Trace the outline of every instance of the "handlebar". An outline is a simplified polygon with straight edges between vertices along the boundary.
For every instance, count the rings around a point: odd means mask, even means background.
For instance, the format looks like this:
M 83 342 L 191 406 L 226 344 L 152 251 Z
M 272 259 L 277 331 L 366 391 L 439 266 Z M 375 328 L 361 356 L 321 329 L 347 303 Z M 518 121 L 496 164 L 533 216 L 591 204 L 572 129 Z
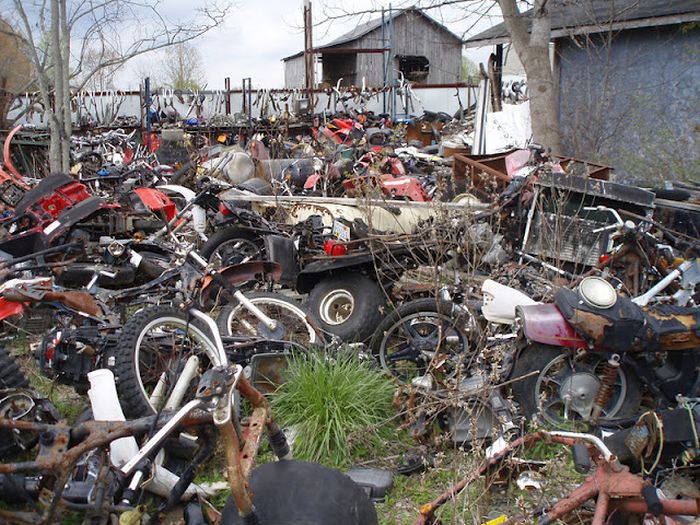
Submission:
M 582 209 L 586 211 L 590 211 L 609 212 L 614 218 L 617 224 L 610 225 L 592 230 L 592 233 L 600 233 L 604 231 L 613 230 L 621 228 L 627 224 L 622 219 L 617 210 L 604 206 L 587 206 Z

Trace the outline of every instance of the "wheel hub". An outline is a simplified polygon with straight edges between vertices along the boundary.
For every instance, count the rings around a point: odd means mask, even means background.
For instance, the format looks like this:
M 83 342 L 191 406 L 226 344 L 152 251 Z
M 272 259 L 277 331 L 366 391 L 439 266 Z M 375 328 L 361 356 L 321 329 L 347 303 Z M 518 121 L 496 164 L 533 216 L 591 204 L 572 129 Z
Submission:
M 578 372 L 570 375 L 563 380 L 560 390 L 560 397 L 565 406 L 575 411 L 585 419 L 590 416 L 600 383 L 599 379 L 594 374 L 587 372 Z
M 345 322 L 353 313 L 355 304 L 353 295 L 346 290 L 335 290 L 325 296 L 321 302 L 319 310 L 319 315 L 322 321 L 329 325 L 339 325 Z

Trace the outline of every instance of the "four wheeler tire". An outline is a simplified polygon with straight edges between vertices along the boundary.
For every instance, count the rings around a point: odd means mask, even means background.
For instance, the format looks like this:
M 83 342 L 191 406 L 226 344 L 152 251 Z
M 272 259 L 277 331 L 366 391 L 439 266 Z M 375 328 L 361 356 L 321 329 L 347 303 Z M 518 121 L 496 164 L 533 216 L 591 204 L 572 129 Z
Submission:
M 318 464 L 293 460 L 285 460 L 260 465 L 251 473 L 250 486 L 253 502 L 260 525 L 376 525 L 378 522 L 375 509 L 365 492 L 347 476 L 336 470 L 329 469 Z M 221 516 L 221 525 L 237 525 L 245 523 L 239 515 L 233 500 L 230 496 Z
M 119 343 L 114 352 L 114 370 L 117 377 L 116 385 L 122 407 L 127 418 L 136 418 L 153 414 L 163 406 L 169 393 L 181 374 L 184 366 L 189 357 L 195 355 L 199 358 L 198 371 L 202 371 L 209 367 L 216 359 L 217 352 L 209 330 L 198 321 L 189 317 L 185 312 L 171 306 L 161 306 L 143 309 L 123 326 Z M 189 386 L 182 403 L 192 398 L 197 384 L 196 376 Z M 160 380 L 162 395 L 151 398 Z
M 478 347 L 474 339 L 479 336 L 478 323 L 472 314 L 454 313 L 452 304 L 438 301 L 432 298 L 421 298 L 403 304 L 386 317 L 377 328 L 369 345 L 384 370 L 402 382 L 410 382 L 413 378 L 429 373 L 434 377 L 453 377 L 466 371 L 475 357 L 475 351 Z
M 218 268 L 242 263 L 250 261 L 263 260 L 264 256 L 264 242 L 262 237 L 253 231 L 244 228 L 234 227 L 230 227 L 218 231 L 207 240 L 199 252 L 201 256 Z
M 0 345 L 0 389 L 23 388 L 27 388 L 30 386 L 28 380 L 18 365 L 15 359 L 3 345 Z
M 360 273 L 352 272 L 332 275 L 318 282 L 309 292 L 307 305 L 313 315 L 319 322 L 323 330 L 336 336 L 346 342 L 354 342 L 363 341 L 371 337 L 383 316 L 382 311 L 386 303 L 385 293 L 375 281 Z
M 516 357 L 511 378 L 516 379 L 534 371 L 539 373 L 514 382 L 512 388 L 514 401 L 519 403 L 524 416 L 530 418 L 537 416 L 548 426 L 557 428 L 574 429 L 587 425 L 584 420 L 587 418 L 600 385 L 600 371 L 609 356 L 601 353 L 590 352 L 578 358 L 568 349 L 536 344 L 531 344 Z M 636 376 L 624 367 L 620 365 L 610 401 L 604 409 L 599 422 L 611 419 L 628 418 L 637 414 L 641 401 L 641 386 Z
M 292 341 L 305 346 L 321 343 L 322 338 L 319 334 L 311 313 L 299 303 L 278 293 L 256 292 L 246 293 L 247 298 L 267 315 L 278 322 L 278 326 L 275 330 L 271 330 L 240 304 L 234 300 L 222 308 L 217 320 L 217 325 L 222 335 L 231 336 L 259 337 L 272 339 Z
M 57 414 L 49 401 L 45 400 L 35 404 L 23 389 L 30 388 L 29 381 L 19 367 L 15 359 L 4 346 L 0 344 L 0 390 L 4 390 L 0 404 L 0 417 L 15 418 L 42 423 L 53 423 Z M 34 446 L 39 438 L 38 433 L 27 431 L 16 432 L 8 428 L 1 428 L 0 433 L 0 461 L 17 461 L 17 455 Z M 13 393 L 14 388 L 19 390 Z M 51 406 L 50 410 L 44 408 Z

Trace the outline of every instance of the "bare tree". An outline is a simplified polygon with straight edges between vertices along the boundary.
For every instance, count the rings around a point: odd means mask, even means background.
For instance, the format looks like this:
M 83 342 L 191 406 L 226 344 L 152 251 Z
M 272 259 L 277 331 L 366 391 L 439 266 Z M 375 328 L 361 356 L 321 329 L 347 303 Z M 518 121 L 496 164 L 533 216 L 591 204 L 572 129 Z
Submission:
M 117 88 L 114 81 L 115 75 L 123 68 L 124 64 L 118 62 L 111 66 L 107 66 L 100 68 L 95 68 L 102 60 L 114 60 L 118 58 L 118 53 L 113 50 L 105 50 L 94 47 L 87 50 L 83 57 L 83 73 L 77 75 L 74 81 L 77 85 L 81 85 L 85 90 L 98 92 L 110 90 Z
M 531 29 L 528 31 L 528 20 L 518 8 L 515 0 L 498 0 L 506 27 L 510 35 L 515 49 L 527 75 L 533 139 L 557 152 L 561 151 L 559 124 L 559 105 L 557 100 L 549 51 L 549 44 L 551 36 L 551 20 L 548 9 L 548 0 L 535 0 L 531 13 Z
M 204 73 L 202 64 L 203 60 L 200 51 L 192 44 L 188 42 L 184 42 L 167 48 L 165 52 L 165 59 L 162 65 L 164 81 L 166 85 L 174 89 L 185 90 L 197 90 L 202 87 L 204 78 Z
M 71 87 L 81 91 L 93 76 L 103 69 L 121 65 L 133 57 L 195 39 L 220 24 L 231 7 L 226 0 L 219 4 L 209 1 L 203 2 L 204 7 L 191 9 L 192 18 L 169 20 L 161 9 L 161 2 L 157 0 L 147 3 L 133 0 L 0 0 L 0 6 L 13 17 L 9 22 L 18 29 L 19 36 L 30 58 L 51 132 L 50 157 L 51 170 L 69 171 L 70 136 L 72 131 L 71 114 Z

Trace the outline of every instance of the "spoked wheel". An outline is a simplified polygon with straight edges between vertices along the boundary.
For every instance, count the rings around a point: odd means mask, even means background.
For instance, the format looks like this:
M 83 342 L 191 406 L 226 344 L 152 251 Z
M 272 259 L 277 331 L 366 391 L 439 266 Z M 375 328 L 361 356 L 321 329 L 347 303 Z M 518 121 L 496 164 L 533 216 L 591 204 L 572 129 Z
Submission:
M 383 369 L 403 382 L 408 382 L 418 376 L 429 374 L 439 380 L 458 375 L 467 369 L 474 357 L 475 346 L 471 340 L 477 336 L 477 324 L 472 315 L 459 315 L 454 318 L 451 314 L 451 305 L 439 302 L 434 299 L 420 299 L 406 303 L 399 307 L 380 324 L 372 338 L 371 347 L 379 359 Z
M 247 298 L 266 315 L 277 322 L 277 326 L 272 330 L 242 305 L 234 301 L 225 306 L 221 311 L 217 320 L 217 324 L 222 335 L 231 336 L 259 337 L 264 338 L 291 341 L 306 346 L 320 343 L 321 339 L 314 326 L 310 312 L 297 302 L 277 293 L 254 292 L 245 294 Z
M 185 313 L 173 307 L 145 308 L 137 314 L 124 326 L 119 343 L 115 351 L 115 373 L 117 377 L 117 390 L 126 416 L 135 418 L 153 414 L 164 406 L 172 392 L 174 386 L 186 368 L 191 371 L 191 381 L 184 386 L 185 390 L 182 401 L 178 406 L 192 398 L 201 372 L 209 368 L 217 352 L 208 330 Z
M 547 346 L 533 345 L 524 350 L 516 360 L 513 371 L 513 377 L 518 378 L 539 369 L 539 373 L 513 383 L 514 400 L 520 404 L 527 418 L 538 414 L 546 425 L 558 428 L 579 429 L 587 427 L 590 420 L 595 400 L 601 386 L 601 374 L 609 356 L 590 352 L 577 356 L 566 350 Z M 612 386 L 612 393 L 600 416 L 600 420 L 631 417 L 636 414 L 641 402 L 640 386 L 637 379 L 621 365 Z
M 293 460 L 284 460 L 259 466 L 251 473 L 250 486 L 253 502 L 260 525 L 376 525 L 378 521 L 374 507 L 364 491 L 348 477 L 338 471 L 327 468 L 317 464 Z M 229 498 L 221 517 L 221 525 L 236 525 L 246 523 L 240 516 L 232 498 Z
M 230 228 L 220 231 L 210 237 L 200 250 L 200 254 L 217 268 L 239 264 L 251 261 L 262 260 L 264 249 L 261 237 L 253 232 L 240 228 Z

